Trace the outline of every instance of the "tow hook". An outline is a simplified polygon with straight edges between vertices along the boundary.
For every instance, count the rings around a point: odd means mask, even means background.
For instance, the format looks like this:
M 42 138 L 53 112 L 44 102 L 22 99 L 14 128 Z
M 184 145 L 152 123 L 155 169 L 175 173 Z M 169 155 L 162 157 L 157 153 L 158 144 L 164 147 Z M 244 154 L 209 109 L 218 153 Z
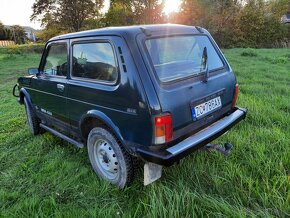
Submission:
M 147 161 L 144 165 L 144 186 L 146 186 L 152 183 L 161 178 L 162 174 L 162 166 L 154 163 L 148 162 Z M 225 156 L 229 156 L 233 148 L 233 145 L 230 143 L 225 143 L 224 145 L 216 144 L 208 144 L 202 149 L 205 151 L 210 151 L 208 152 L 215 151 L 219 152 Z M 179 162 L 180 161 L 176 162 L 179 163 Z
M 205 151 L 210 151 L 208 152 L 215 151 L 219 152 L 225 156 L 229 156 L 230 155 L 233 148 L 233 145 L 232 144 L 227 142 L 223 145 L 217 144 L 207 144 L 204 148 Z

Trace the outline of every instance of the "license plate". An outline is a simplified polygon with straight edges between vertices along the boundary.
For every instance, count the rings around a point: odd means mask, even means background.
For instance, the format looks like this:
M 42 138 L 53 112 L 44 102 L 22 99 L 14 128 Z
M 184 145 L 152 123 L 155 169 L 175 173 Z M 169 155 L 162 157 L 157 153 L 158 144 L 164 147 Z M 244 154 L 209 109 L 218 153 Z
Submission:
M 193 107 L 192 110 L 192 115 L 194 120 L 195 120 L 208 114 L 212 112 L 217 109 L 221 108 L 222 106 L 221 100 L 220 96 L 217 97 L 203 103 Z

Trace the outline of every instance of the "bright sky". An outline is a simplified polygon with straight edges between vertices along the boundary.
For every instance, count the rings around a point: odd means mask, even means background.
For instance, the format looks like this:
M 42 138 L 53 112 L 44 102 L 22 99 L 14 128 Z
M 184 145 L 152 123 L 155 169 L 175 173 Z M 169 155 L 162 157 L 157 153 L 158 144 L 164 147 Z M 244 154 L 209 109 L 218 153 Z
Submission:
M 40 24 L 36 22 L 32 22 L 30 21 L 30 17 L 32 13 L 32 9 L 31 8 L 34 2 L 34 0 L 0 0 L 0 21 L 5 25 L 13 25 L 30 26 L 36 29 L 40 29 Z
M 164 10 L 163 10 L 167 15 L 172 12 L 176 12 L 179 11 L 181 2 L 181 0 L 166 0 L 165 3 Z
M 32 13 L 32 9 L 31 8 L 35 0 L 0 0 L 0 21 L 5 25 L 13 25 L 30 26 L 36 29 L 40 29 L 40 23 L 36 22 L 32 22 L 30 21 L 30 17 Z M 178 11 L 180 4 L 180 0 L 166 0 L 164 11 L 167 14 L 174 11 Z M 105 0 L 105 5 L 104 10 L 108 9 L 109 4 L 109 0 Z

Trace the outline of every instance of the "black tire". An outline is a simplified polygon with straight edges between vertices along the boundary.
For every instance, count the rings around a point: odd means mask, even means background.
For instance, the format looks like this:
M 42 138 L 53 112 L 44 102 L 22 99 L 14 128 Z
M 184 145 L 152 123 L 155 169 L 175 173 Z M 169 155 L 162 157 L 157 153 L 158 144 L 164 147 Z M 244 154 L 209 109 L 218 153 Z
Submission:
M 40 133 L 40 122 L 38 118 L 33 110 L 29 104 L 25 96 L 24 99 L 24 103 L 26 112 L 27 120 L 30 130 L 30 132 L 34 135 L 36 135 Z
M 98 176 L 111 183 L 119 187 L 119 188 L 123 188 L 132 182 L 134 175 L 134 166 L 132 158 L 129 153 L 125 150 L 119 141 L 109 131 L 105 129 L 100 127 L 96 127 L 91 130 L 88 136 L 87 145 L 89 158 L 92 166 L 95 172 Z

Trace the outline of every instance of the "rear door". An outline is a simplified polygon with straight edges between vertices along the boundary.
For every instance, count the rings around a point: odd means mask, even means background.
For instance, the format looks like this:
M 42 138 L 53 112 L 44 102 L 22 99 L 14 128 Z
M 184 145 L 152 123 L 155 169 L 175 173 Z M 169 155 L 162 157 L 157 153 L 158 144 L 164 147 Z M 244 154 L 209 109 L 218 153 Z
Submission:
M 175 139 L 187 133 L 191 132 L 211 123 L 230 110 L 233 97 L 233 92 L 235 85 L 235 77 L 215 45 L 207 35 L 184 35 L 162 36 L 162 35 L 145 39 L 144 42 L 145 51 L 149 57 L 148 64 L 152 66 L 152 70 L 151 75 L 163 112 L 170 112 L 173 118 L 174 134 Z M 208 71 L 208 78 L 206 78 L 206 68 L 205 63 L 207 63 Z

